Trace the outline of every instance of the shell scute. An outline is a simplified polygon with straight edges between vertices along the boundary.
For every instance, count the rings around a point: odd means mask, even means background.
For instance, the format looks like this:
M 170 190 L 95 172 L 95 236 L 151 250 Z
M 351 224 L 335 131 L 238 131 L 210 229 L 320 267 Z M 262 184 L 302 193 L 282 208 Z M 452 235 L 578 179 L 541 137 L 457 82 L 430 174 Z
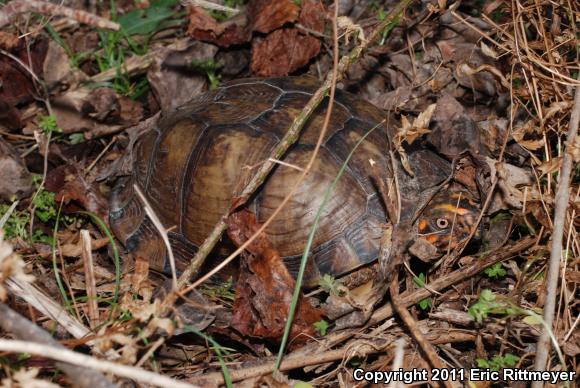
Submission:
M 258 131 L 247 125 L 212 125 L 204 132 L 190 157 L 184 179 L 186 183 L 183 188 L 183 207 L 181 213 L 181 225 L 180 230 L 193 244 L 200 245 L 223 214 L 231 205 L 231 201 L 237 191 L 243 187 L 244 176 L 249 176 L 254 166 L 263 161 L 277 141 L 274 137 L 264 132 Z

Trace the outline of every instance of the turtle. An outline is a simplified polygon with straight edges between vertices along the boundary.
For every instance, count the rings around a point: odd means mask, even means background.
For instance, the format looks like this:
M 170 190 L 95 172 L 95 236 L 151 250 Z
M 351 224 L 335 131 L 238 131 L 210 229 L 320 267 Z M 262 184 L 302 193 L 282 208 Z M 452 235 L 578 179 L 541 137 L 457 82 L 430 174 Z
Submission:
M 138 138 L 131 152 L 132 175 L 119 178 L 112 190 L 110 202 L 110 225 L 115 235 L 132 254 L 148 259 L 152 269 L 167 273 L 169 269 L 165 244 L 144 211 L 143 206 L 134 189 L 134 184 L 140 188 L 160 220 L 167 229 L 178 269 L 183 269 L 223 214 L 232 207 L 232 202 L 252 174 L 254 168 L 265 161 L 319 86 L 317 79 L 296 77 L 242 79 L 229 82 L 198 96 L 171 112 L 163 114 L 154 128 Z M 350 158 L 322 214 L 312 246 L 306 272 L 305 285 L 312 286 L 324 273 L 339 277 L 377 259 L 385 225 L 390 221 L 375 182 L 377 174 L 391 180 L 398 172 L 402 219 L 411 219 L 418 206 L 418 195 L 439 186 L 451 173 L 450 163 L 424 146 L 408 149 L 408 163 L 415 171 L 414 175 L 406 174 L 399 162 L 394 163 L 388 152 L 395 132 L 395 121 L 375 106 L 345 91 L 337 90 L 328 129 L 313 167 L 290 201 L 264 232 L 291 272 L 295 275 L 311 227 L 326 190 L 338 173 L 356 143 L 366 136 Z M 328 106 L 327 97 L 309 118 L 298 139 L 281 159 L 246 207 L 255 214 L 259 222 L 266 220 L 279 205 L 300 173 L 299 166 L 304 166 L 314 150 Z M 445 250 L 465 238 L 473 227 L 477 206 L 466 193 L 459 202 L 455 191 L 443 190 L 438 192 L 418 220 L 418 238 L 426 238 L 440 250 Z

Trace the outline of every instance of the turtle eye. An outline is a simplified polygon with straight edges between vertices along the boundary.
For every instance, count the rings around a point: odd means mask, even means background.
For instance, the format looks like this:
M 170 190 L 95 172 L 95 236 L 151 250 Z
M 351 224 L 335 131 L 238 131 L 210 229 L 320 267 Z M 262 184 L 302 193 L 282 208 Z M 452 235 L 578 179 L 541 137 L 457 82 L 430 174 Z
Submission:
M 438 228 L 442 229 L 446 229 L 449 225 L 449 221 L 445 218 L 439 218 L 436 220 L 436 224 Z

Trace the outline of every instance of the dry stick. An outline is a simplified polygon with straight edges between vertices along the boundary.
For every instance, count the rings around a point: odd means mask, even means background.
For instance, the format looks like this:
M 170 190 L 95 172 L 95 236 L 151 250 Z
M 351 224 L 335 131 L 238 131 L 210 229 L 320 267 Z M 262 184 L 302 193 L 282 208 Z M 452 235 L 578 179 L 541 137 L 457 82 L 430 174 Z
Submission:
M 0 351 L 24 353 L 45 357 L 64 362 L 69 364 L 82 365 L 86 367 L 113 374 L 151 385 L 174 388 L 196 388 L 197 386 L 179 381 L 162 375 L 138 368 L 102 360 L 83 354 L 72 351 L 64 348 L 23 341 L 0 339 Z M 84 385 L 88 388 L 101 387 L 116 387 L 116 385 L 98 385 L 97 381 L 93 381 L 91 385 Z M 85 368 L 82 368 L 84 374 L 95 371 L 89 371 Z M 104 377 L 99 373 L 100 378 L 106 381 Z M 78 379 L 72 381 L 78 384 Z M 84 378 L 80 374 L 77 378 Z
M 81 10 L 77 10 L 67 7 L 42 1 L 34 0 L 16 0 L 9 3 L 0 9 L 0 28 L 4 27 L 12 22 L 21 14 L 34 12 L 56 16 L 65 16 L 76 20 L 81 23 L 93 26 L 99 28 L 115 30 L 116 31 L 120 29 L 120 25 L 107 19 L 98 16 Z
M 580 87 L 576 87 L 574 105 L 571 114 L 567 136 L 568 147 L 567 147 L 563 158 L 559 181 L 555 199 L 554 224 L 548 269 L 546 298 L 543 317 L 546 327 L 551 329 L 553 323 L 555 310 L 558 279 L 562 254 L 562 246 L 566 215 L 566 211 L 568 204 L 570 180 L 573 159 L 570 150 L 571 145 L 573 144 L 577 135 L 580 118 Z M 537 344 L 537 350 L 534 368 L 537 371 L 545 370 L 550 350 L 550 330 L 544 329 Z M 540 382 L 533 382 L 531 388 L 539 388 L 544 385 Z
M 440 370 L 445 367 L 439 358 L 439 357 L 433 346 L 420 331 L 415 320 L 405 307 L 402 305 L 398 289 L 399 285 L 397 273 L 395 272 L 394 278 L 391 282 L 389 290 L 390 290 L 391 304 L 411 334 L 413 338 L 422 349 L 429 363 L 432 367 Z M 454 388 L 451 382 L 447 380 L 443 380 L 439 383 L 448 388 Z
M 173 290 L 177 290 L 177 283 L 176 268 L 175 259 L 172 248 L 169 241 L 168 230 L 164 227 L 162 223 L 137 184 L 133 184 L 133 188 L 142 202 L 146 213 L 150 220 L 158 231 L 164 243 L 169 259 L 172 277 L 172 284 Z
M 18 338 L 23 338 L 33 341 L 37 343 L 50 345 L 56 351 L 69 351 L 52 338 L 52 336 L 42 329 L 4 304 L 0 303 L 0 326 L 3 330 L 12 334 Z M 65 362 L 56 362 L 57 367 L 63 371 L 75 385 L 84 388 L 112 388 L 118 386 L 108 380 L 100 372 Z
M 15 296 L 21 298 L 45 316 L 50 319 L 56 322 L 76 339 L 84 339 L 92 335 L 91 331 L 87 328 L 75 318 L 69 314 L 69 312 L 52 298 L 49 297 L 32 284 L 12 277 L 5 281 L 11 293 Z M 100 350 L 93 338 L 88 340 L 83 340 L 83 343 L 91 347 L 94 353 L 105 356 L 108 360 L 115 360 L 121 358 L 117 351 L 111 348 L 105 351 Z
M 269 159 L 280 159 L 297 139 L 303 126 L 312 113 L 323 100 L 332 83 L 332 76 L 330 73 L 323 84 L 314 94 L 304 108 L 273 152 Z M 402 0 L 371 34 L 368 39 L 364 40 L 347 55 L 341 58 L 337 70 L 337 81 L 342 79 L 350 66 L 359 58 L 370 43 L 375 41 L 396 16 L 400 14 L 412 0 Z M 231 211 L 227 211 L 222 217 L 211 233 L 206 239 L 193 259 L 190 265 L 181 276 L 178 282 L 179 290 L 188 283 L 189 279 L 198 271 L 208 254 L 218 242 L 226 228 L 226 219 Z M 242 206 L 253 193 L 260 187 L 276 164 L 271 162 L 266 162 L 259 169 L 236 200 L 236 207 Z M 285 202 L 283 202 L 257 232 L 217 267 L 204 277 L 211 276 L 222 268 L 245 249 L 257 236 L 261 234 L 279 211 Z M 192 286 L 193 287 L 201 283 L 201 279 Z
M 182 5 L 189 5 L 201 7 L 205 9 L 227 12 L 233 14 L 237 14 L 241 11 L 238 9 L 226 6 L 209 1 L 205 0 L 181 0 Z
M 429 288 L 435 290 L 442 290 L 458 282 L 478 274 L 484 269 L 509 258 L 533 246 L 536 242 L 535 238 L 527 237 L 510 246 L 502 248 L 490 254 L 490 256 L 453 272 L 428 284 Z M 333 350 L 317 354 L 307 356 L 307 352 L 314 353 L 319 349 L 326 349 L 346 340 L 360 332 L 350 330 L 339 332 L 331 333 L 322 341 L 316 344 L 316 348 L 301 349 L 286 356 L 280 367 L 281 372 L 307 366 L 321 364 L 327 362 L 339 360 L 344 357 L 344 349 Z M 259 365 L 237 370 L 229 370 L 233 381 L 237 381 L 270 373 L 276 361 L 268 360 Z M 426 289 L 422 288 L 411 292 L 406 292 L 400 295 L 400 304 L 406 308 L 415 304 L 432 294 Z M 372 326 L 393 316 L 393 309 L 389 303 L 373 313 L 366 327 Z M 214 381 L 219 384 L 224 382 L 220 372 L 204 375 L 205 381 Z M 434 344 L 444 344 L 449 341 L 438 337 L 434 338 L 427 334 L 427 339 Z M 201 379 L 194 380 L 201 383 Z M 475 335 L 470 338 L 475 339 Z
M 286 371 L 309 366 L 328 363 L 345 359 L 345 349 L 341 348 L 340 349 L 330 350 L 315 354 L 306 354 L 299 352 L 286 356 L 280 366 L 280 371 Z M 235 382 L 270 374 L 274 366 L 275 362 L 274 358 L 270 358 L 257 365 L 231 370 L 229 370 L 230 376 L 233 382 Z M 449 329 L 444 335 L 439 332 L 435 333 L 426 334 L 426 338 L 431 342 L 438 345 L 440 344 L 470 342 L 476 340 L 476 335 L 464 330 L 457 330 Z M 358 347 L 355 355 L 362 357 L 369 355 L 383 352 L 394 344 L 394 341 L 379 339 L 374 339 L 366 342 L 363 346 Z M 191 380 L 200 385 L 217 385 L 224 384 L 223 375 L 219 372 L 212 372 Z
M 90 321 L 90 326 L 94 329 L 99 323 L 99 313 L 97 299 L 97 293 L 93 258 L 91 246 L 91 238 L 88 230 L 83 229 L 80 231 L 81 241 L 81 255 L 84 267 L 87 298 L 88 314 Z

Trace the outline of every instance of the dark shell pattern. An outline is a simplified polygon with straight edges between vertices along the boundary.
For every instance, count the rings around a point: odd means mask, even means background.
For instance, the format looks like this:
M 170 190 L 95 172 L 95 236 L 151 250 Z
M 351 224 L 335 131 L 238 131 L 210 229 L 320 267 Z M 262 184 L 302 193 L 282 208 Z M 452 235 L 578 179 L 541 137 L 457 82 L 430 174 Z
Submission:
M 256 166 L 265 161 L 318 87 L 314 79 L 289 77 L 272 79 L 249 79 L 230 82 L 198 97 L 162 118 L 156 128 L 140 137 L 133 151 L 133 176 L 119 179 L 112 193 L 110 220 L 114 233 L 132 253 L 149 259 L 152 269 L 167 271 L 165 246 L 146 216 L 139 199 L 134 193 L 133 184 L 138 184 L 166 228 L 174 227 L 170 235 L 173 250 L 181 269 L 187 263 L 221 217 L 231 206 L 232 200 L 251 176 Z M 338 91 L 326 137 L 312 170 L 290 201 L 266 231 L 267 238 L 283 257 L 292 273 L 297 271 L 303 248 L 324 194 L 354 146 L 367 131 L 376 127 L 355 152 L 324 210 L 314 241 L 308 266 L 306 284 L 311 284 L 323 274 L 341 275 L 377 258 L 386 215 L 371 178 L 371 169 L 392 177 L 388 153 L 389 143 L 386 126 L 376 125 L 386 118 L 384 112 L 346 92 Z M 309 159 L 322 127 L 327 106 L 325 101 L 309 119 L 299 138 L 256 194 L 249 206 L 260 222 L 265 221 L 279 205 L 299 176 L 301 171 L 285 164 L 304 167 Z M 435 184 L 448 175 L 443 163 L 432 175 Z M 409 179 L 408 184 L 422 185 Z

